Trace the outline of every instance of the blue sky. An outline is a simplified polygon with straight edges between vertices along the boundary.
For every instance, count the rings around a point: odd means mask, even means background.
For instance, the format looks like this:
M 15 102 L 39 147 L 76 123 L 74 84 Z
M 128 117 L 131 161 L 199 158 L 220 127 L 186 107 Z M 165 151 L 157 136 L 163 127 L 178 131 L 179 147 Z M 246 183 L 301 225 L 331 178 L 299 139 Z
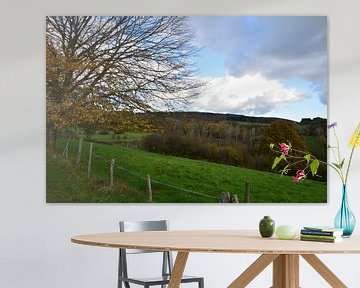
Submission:
M 299 121 L 303 118 L 327 117 L 327 97 L 328 93 L 327 76 L 328 63 L 327 40 L 327 18 L 323 16 L 212 16 L 190 17 L 190 24 L 195 32 L 195 45 L 201 48 L 197 60 L 198 75 L 207 83 L 207 89 L 190 104 L 189 110 L 242 114 L 254 116 L 268 116 L 285 118 Z

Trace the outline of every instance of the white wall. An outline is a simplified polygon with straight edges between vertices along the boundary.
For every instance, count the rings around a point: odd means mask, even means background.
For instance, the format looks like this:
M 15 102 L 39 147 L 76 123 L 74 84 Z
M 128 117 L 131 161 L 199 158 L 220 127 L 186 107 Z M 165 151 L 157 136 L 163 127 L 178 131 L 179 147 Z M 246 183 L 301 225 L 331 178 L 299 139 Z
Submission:
M 138 1 L 104 0 L 91 4 L 85 0 L 48 1 L 35 0 L 31 1 L 3 1 L 1 5 L 0 30 L 0 218 L 0 287 L 17 288 L 116 287 L 116 250 L 81 246 L 70 244 L 70 237 L 77 234 L 106 231 L 116 231 L 118 219 L 155 219 L 166 218 L 171 221 L 172 229 L 217 229 L 256 228 L 262 215 L 272 215 L 278 224 L 288 223 L 299 227 L 305 223 L 331 223 L 339 205 L 340 197 L 340 184 L 335 174 L 331 174 L 329 189 L 329 205 L 255 205 L 241 206 L 203 205 L 85 205 L 54 205 L 45 203 L 45 70 L 44 47 L 45 15 L 123 15 L 128 14 L 224 15 L 327 15 L 329 23 L 329 78 L 330 86 L 329 119 L 339 123 L 339 135 L 344 146 L 359 119 L 360 57 L 360 39 L 358 31 L 360 24 L 360 2 L 356 0 L 262 1 L 258 0 L 238 1 L 223 0 L 213 4 L 206 0 L 198 1 L 191 0 L 173 1 L 166 0 L 150 1 Z M 256 256 L 250 255 L 192 254 L 186 272 L 205 276 L 207 288 L 226 287 Z M 360 279 L 357 274 L 360 255 L 321 256 L 350 287 L 360 287 Z M 360 185 L 357 177 L 360 172 L 360 151 L 357 151 L 349 185 L 350 201 L 355 214 L 360 220 Z M 301 270 L 301 287 L 329 287 L 302 261 Z M 250 287 L 270 287 L 270 272 L 268 268 Z M 136 262 L 140 269 L 147 263 Z

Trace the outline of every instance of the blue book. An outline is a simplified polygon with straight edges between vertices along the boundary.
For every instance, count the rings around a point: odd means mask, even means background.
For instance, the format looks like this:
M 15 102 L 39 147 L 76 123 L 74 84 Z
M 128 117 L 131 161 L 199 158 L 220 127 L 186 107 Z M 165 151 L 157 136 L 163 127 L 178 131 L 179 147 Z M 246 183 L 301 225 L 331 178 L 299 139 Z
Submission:
M 327 226 L 316 226 L 312 227 L 308 226 L 307 227 L 303 227 L 302 231 L 301 229 L 301 234 L 306 235 L 310 235 L 329 236 L 339 236 L 343 235 L 343 230 L 342 228 L 338 228 Z

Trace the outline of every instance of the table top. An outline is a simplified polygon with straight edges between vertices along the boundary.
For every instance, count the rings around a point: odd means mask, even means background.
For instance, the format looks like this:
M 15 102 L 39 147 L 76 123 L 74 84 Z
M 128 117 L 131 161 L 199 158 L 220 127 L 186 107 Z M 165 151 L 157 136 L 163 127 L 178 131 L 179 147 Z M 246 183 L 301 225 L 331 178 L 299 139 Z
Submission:
M 80 244 L 103 247 L 150 250 L 196 252 L 233 253 L 266 254 L 330 254 L 353 253 L 360 253 L 360 235 L 355 235 L 340 242 L 336 243 L 331 243 L 300 241 L 298 237 L 291 240 L 282 240 L 274 237 L 270 238 L 262 238 L 257 230 L 194 230 L 180 231 L 132 232 L 100 233 L 87 235 L 81 235 L 72 237 L 71 241 L 75 243 Z

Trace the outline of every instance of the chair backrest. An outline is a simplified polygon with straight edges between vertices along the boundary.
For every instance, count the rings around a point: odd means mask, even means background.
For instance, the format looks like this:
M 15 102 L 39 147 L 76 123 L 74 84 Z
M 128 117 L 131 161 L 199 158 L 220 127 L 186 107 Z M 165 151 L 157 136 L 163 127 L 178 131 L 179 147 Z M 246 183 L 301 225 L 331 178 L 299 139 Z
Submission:
M 167 220 L 157 220 L 153 221 L 121 221 L 119 222 L 120 226 L 120 231 L 123 232 L 147 231 L 167 231 L 169 226 Z
M 164 276 L 172 273 L 173 261 L 171 253 L 168 251 L 164 252 L 160 251 L 140 250 L 134 249 L 119 249 L 119 275 L 123 276 L 128 277 L 127 268 L 127 259 L 126 255 L 129 254 L 152 253 L 159 253 L 159 252 L 163 253 L 162 274 Z M 159 220 L 155 221 L 119 221 L 120 228 L 120 232 L 126 232 L 149 231 L 167 231 L 169 227 L 167 220 Z
M 119 222 L 120 228 L 120 232 L 127 232 L 148 231 L 167 231 L 169 226 L 167 220 L 157 220 L 153 221 L 121 221 Z M 150 253 L 160 252 L 159 251 L 143 250 L 130 249 L 126 249 L 126 253 L 129 254 Z

